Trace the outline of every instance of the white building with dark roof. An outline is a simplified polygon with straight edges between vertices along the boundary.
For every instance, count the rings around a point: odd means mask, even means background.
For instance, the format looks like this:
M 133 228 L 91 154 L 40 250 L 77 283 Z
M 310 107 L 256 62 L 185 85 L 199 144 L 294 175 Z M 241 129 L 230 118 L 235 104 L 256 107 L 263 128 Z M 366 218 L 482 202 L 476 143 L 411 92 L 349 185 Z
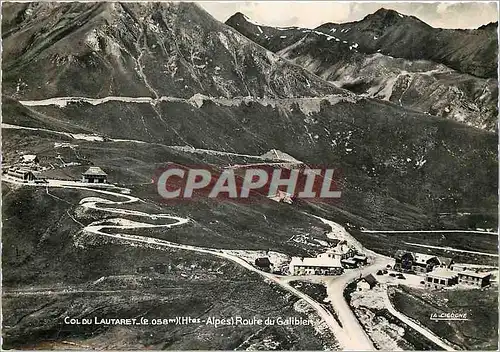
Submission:
M 326 252 L 321 254 L 314 258 L 300 257 L 293 257 L 289 265 L 289 270 L 292 275 L 339 275 L 343 273 L 343 269 L 341 263 L 340 258 L 334 256 Z

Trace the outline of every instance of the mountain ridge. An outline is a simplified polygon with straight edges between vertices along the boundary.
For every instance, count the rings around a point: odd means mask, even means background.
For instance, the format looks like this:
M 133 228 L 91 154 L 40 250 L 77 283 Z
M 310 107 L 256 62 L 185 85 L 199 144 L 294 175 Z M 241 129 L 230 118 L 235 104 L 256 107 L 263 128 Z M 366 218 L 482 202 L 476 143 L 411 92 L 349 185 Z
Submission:
M 361 34 L 368 31 L 370 35 L 374 34 L 380 36 L 394 32 L 401 32 L 408 24 L 420 26 L 419 30 L 407 35 L 400 33 L 392 34 L 378 42 L 373 46 L 367 41 L 360 46 L 360 50 L 367 53 L 373 53 L 380 49 L 384 54 L 409 59 L 425 59 L 444 64 L 454 69 L 483 78 L 493 78 L 497 76 L 495 51 L 497 47 L 495 32 L 490 37 L 491 43 L 485 48 L 473 48 L 478 50 L 468 50 L 459 57 L 452 57 L 447 48 L 447 40 L 460 41 L 454 37 L 463 37 L 462 45 L 473 46 L 478 43 L 470 42 L 469 36 L 474 36 L 474 30 L 463 30 L 434 28 L 414 16 L 403 15 L 396 11 L 382 8 L 358 21 L 342 23 L 334 23 L 330 22 L 313 28 L 326 33 L 335 29 L 339 38 L 353 40 L 353 36 L 348 35 L 349 31 L 357 29 Z M 226 23 L 234 28 L 242 25 L 241 20 L 249 17 L 243 14 L 229 17 Z M 474 60 L 478 60 L 477 67 L 464 65 L 459 62 L 458 58 L 470 61 L 464 54 L 472 54 Z M 480 27 L 480 32 L 487 32 L 497 26 L 497 21 Z M 412 47 L 414 42 L 418 43 L 420 52 L 412 52 L 401 46 L 401 42 L 407 47 Z M 432 52 L 436 48 L 437 54 Z M 385 33 L 388 28 L 390 32 Z M 378 45 L 383 42 L 382 46 Z
M 4 347 L 18 349 L 81 347 L 99 349 L 213 350 L 248 349 L 331 350 L 345 348 L 317 316 L 314 325 L 265 328 L 187 324 L 180 329 L 172 324 L 135 326 L 65 325 L 64 319 L 98 311 L 101 318 L 130 317 L 199 317 L 237 315 L 314 317 L 295 297 L 264 280 L 252 266 L 258 257 L 283 257 L 273 270 L 284 270 L 289 256 L 315 256 L 327 249 L 328 239 L 339 227 L 347 238 L 383 255 L 391 255 L 398 249 L 412 248 L 402 236 L 362 232 L 363 228 L 379 230 L 418 230 L 495 228 L 498 221 L 498 134 L 447 119 L 426 114 L 404 106 L 415 92 L 410 82 L 448 74 L 435 64 L 396 60 L 385 74 L 395 81 L 377 81 L 370 63 L 391 58 L 362 56 L 355 43 L 315 30 L 251 27 L 263 39 L 297 54 L 307 45 L 321 54 L 329 52 L 327 42 L 349 61 L 343 71 L 302 54 L 291 63 L 214 19 L 197 5 L 157 3 L 8 3 L 2 4 L 4 37 L 2 84 L 2 165 L 17 166 L 22 156 L 35 155 L 39 162 L 33 169 L 50 184 L 3 182 L 3 226 Z M 232 167 L 236 174 L 259 164 L 287 167 L 300 163 L 302 167 L 332 168 L 339 172 L 340 199 L 295 200 L 291 205 L 261 196 L 254 202 L 227 199 L 222 201 L 199 195 L 179 202 L 164 199 L 154 181 L 168 166 L 206 169 L 217 174 Z M 491 233 L 473 237 L 434 238 L 442 254 L 464 238 L 464 250 L 495 252 Z M 108 176 L 106 188 L 76 186 L 90 166 L 100 167 Z M 492 264 L 495 260 L 465 253 L 458 257 L 479 264 Z M 368 83 L 377 88 L 372 97 L 358 94 Z M 74 188 L 65 188 L 60 180 L 71 180 Z M 301 67 L 299 63 L 322 74 L 326 79 Z M 175 176 L 167 181 L 170 186 L 178 186 Z M 364 80 L 354 75 L 358 70 L 368 76 Z M 319 307 L 329 314 L 316 294 Z M 335 86 L 329 78 L 352 91 Z
M 296 63 L 326 80 L 361 95 L 382 99 L 428 114 L 456 120 L 472 126 L 493 131 L 498 127 L 496 123 L 498 112 L 497 102 L 498 90 L 496 76 L 496 56 L 473 52 L 476 45 L 493 54 L 497 45 L 497 39 L 493 30 L 497 26 L 493 23 L 475 30 L 455 30 L 435 29 L 415 17 L 403 15 L 393 10 L 381 9 L 359 21 L 339 24 L 328 23 L 311 29 L 293 27 L 277 28 L 255 25 L 242 14 L 230 17 L 226 23 L 261 45 Z M 477 57 L 495 69 L 491 78 L 481 78 L 467 72 L 474 65 Z M 449 50 L 458 53 L 441 60 L 428 48 L 448 38 L 455 38 L 448 49 L 439 49 L 445 53 Z M 464 73 L 449 63 L 466 55 L 468 59 L 459 62 L 465 67 Z M 485 45 L 476 36 L 487 39 Z M 464 46 L 456 52 L 454 46 Z
M 259 47 L 232 29 L 219 23 L 197 5 L 184 3 L 140 5 L 128 3 L 105 3 L 86 7 L 80 4 L 67 4 L 57 7 L 45 7 L 39 12 L 39 4 L 3 8 L 10 26 L 5 25 L 3 60 L 5 66 L 4 81 L 4 93 L 18 99 L 43 99 L 52 96 L 90 96 L 95 98 L 112 95 L 139 96 L 158 96 L 163 95 L 190 97 L 197 93 L 216 96 L 247 95 L 265 97 L 279 97 L 341 93 L 335 86 L 326 83 L 311 73 Z M 307 81 L 309 85 L 306 90 L 302 88 Z M 255 71 L 255 65 L 263 68 Z M 38 93 L 44 87 L 44 94 Z

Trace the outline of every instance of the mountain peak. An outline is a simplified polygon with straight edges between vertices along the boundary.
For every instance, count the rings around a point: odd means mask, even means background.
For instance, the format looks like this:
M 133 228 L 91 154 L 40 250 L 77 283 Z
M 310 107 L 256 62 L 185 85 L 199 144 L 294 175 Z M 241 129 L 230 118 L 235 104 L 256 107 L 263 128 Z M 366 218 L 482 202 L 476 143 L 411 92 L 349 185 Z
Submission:
M 369 23 L 373 26 L 385 28 L 395 25 L 406 24 L 412 24 L 423 25 L 429 27 L 426 23 L 413 16 L 407 15 L 402 14 L 397 11 L 390 9 L 384 8 L 380 8 L 375 12 L 366 16 L 361 22 L 367 21 Z
M 370 18 L 385 22 L 386 23 L 395 23 L 408 16 L 406 16 L 392 9 L 381 8 L 372 14 L 367 16 L 366 18 Z
M 231 17 L 227 19 L 225 23 L 231 26 L 233 25 L 240 24 L 244 24 L 246 25 L 251 24 L 257 26 L 265 26 L 265 25 L 258 23 L 250 18 L 244 14 L 240 12 L 236 12 L 236 13 L 231 16 Z
M 378 15 L 389 16 L 399 15 L 404 17 L 405 16 L 396 11 L 392 9 L 383 8 L 383 7 L 379 9 L 374 13 L 374 15 Z
M 242 19 L 246 20 L 247 16 L 245 15 L 241 12 L 237 12 L 233 14 L 230 18 L 238 19 Z
M 18 16 L 27 7 L 23 4 L 12 6 L 9 14 L 12 19 L 6 29 L 9 34 L 3 38 L 3 90 L 17 98 L 32 99 L 43 98 L 40 87 L 44 85 L 51 87 L 50 96 L 84 96 L 101 97 L 105 94 L 113 95 L 153 97 L 168 96 L 187 99 L 198 93 L 209 96 L 232 98 L 240 95 L 258 97 L 292 97 L 310 95 L 324 95 L 340 93 L 338 89 L 298 66 L 288 63 L 217 21 L 197 4 L 180 2 L 176 3 L 59 3 L 55 8 L 42 2 L 37 5 L 36 16 Z M 241 22 L 241 27 L 255 27 L 247 22 Z M 66 68 L 61 72 L 58 68 L 62 65 Z M 102 72 L 106 72 L 106 79 L 102 79 Z M 37 76 L 30 72 L 40 72 Z M 257 32 L 264 31 L 258 27 Z

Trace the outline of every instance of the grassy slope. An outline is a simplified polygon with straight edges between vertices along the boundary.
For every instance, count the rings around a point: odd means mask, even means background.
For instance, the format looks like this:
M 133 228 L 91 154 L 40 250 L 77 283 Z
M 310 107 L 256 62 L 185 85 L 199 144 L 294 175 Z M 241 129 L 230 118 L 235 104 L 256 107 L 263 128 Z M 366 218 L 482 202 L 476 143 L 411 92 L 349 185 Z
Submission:
M 391 228 L 401 229 L 410 226 L 417 229 L 439 228 L 496 227 L 496 213 L 483 206 L 460 208 L 477 213 L 470 216 L 443 218 L 436 216 L 431 209 L 423 210 L 388 196 L 389 178 L 400 183 L 395 189 L 408 192 L 408 196 L 396 195 L 409 203 L 412 196 L 428 204 L 428 199 L 409 193 L 419 181 L 424 181 L 428 189 L 438 193 L 431 197 L 441 197 L 454 182 L 444 170 L 439 171 L 424 165 L 425 170 L 416 171 L 409 168 L 398 167 L 401 176 L 390 175 L 389 170 L 377 177 L 364 174 L 358 167 L 368 162 L 334 154 L 325 154 L 325 158 L 334 158 L 341 162 L 355 162 L 359 165 L 354 168 L 346 168 L 344 174 L 348 174 L 343 197 L 337 204 L 307 204 L 301 203 L 296 206 L 280 205 L 273 202 L 265 202 L 253 205 L 245 204 L 213 203 L 202 201 L 170 205 L 180 213 L 198 220 L 197 227 L 205 235 L 208 222 L 219 219 L 219 224 L 209 224 L 218 232 L 211 231 L 208 238 L 219 238 L 217 244 L 230 243 L 225 240 L 236 237 L 241 246 L 253 248 L 258 242 L 266 247 L 276 242 L 273 238 L 285 239 L 280 233 L 287 233 L 278 225 L 289 219 L 293 219 L 294 226 L 307 232 L 310 225 L 300 225 L 305 220 L 307 224 L 311 220 L 297 213 L 295 209 L 332 219 L 342 224 L 350 223 L 359 226 L 378 229 Z M 79 162 L 83 165 L 45 171 L 47 177 L 75 179 L 91 164 L 98 165 L 108 172 L 110 181 L 135 188 L 133 192 L 141 197 L 162 205 L 163 203 L 151 181 L 156 169 L 167 162 L 175 162 L 183 164 L 205 164 L 224 165 L 250 162 L 241 157 L 224 157 L 185 153 L 155 144 L 116 143 L 110 142 L 89 142 L 47 133 L 16 130 L 3 130 L 4 159 L 6 164 L 16 160 L 20 152 L 37 154 L 41 160 L 42 165 L 61 165 L 56 157 L 59 153 L 66 162 Z M 403 245 L 402 241 L 425 243 L 429 237 L 414 236 L 410 238 L 405 236 L 394 236 L 390 238 L 384 235 L 362 234 L 353 230 L 355 235 L 369 247 L 388 254 L 395 248 Z M 496 247 L 492 236 L 476 241 L 478 237 L 461 236 L 453 235 L 431 243 L 479 251 L 490 251 Z M 455 179 L 461 190 L 455 189 L 457 199 L 461 198 L 460 192 L 467 192 L 467 183 L 472 187 L 481 183 L 483 177 L 490 178 L 487 173 L 476 175 L 477 179 Z M 261 233 L 259 242 L 248 241 L 235 235 L 251 231 Z M 437 159 L 463 163 L 472 156 L 464 156 L 455 161 L 446 155 L 438 155 Z M 439 210 L 445 210 L 455 202 L 450 200 L 435 203 Z M 53 148 L 56 141 L 74 144 L 74 148 Z M 391 144 L 387 143 L 371 153 L 381 155 L 383 150 L 389 150 Z M 267 224 L 264 215 L 274 215 L 275 219 Z M 484 214 L 481 219 L 469 223 L 466 219 L 477 218 L 478 214 Z M 477 139 L 471 139 L 482 148 L 478 133 Z M 258 228 L 266 222 L 266 229 Z M 440 167 L 435 160 L 432 165 Z M 467 173 L 467 169 L 456 172 Z M 242 219 L 250 220 L 239 224 Z M 488 188 L 480 191 L 486 194 Z M 182 235 L 183 229 L 176 229 Z
M 16 188 L 4 183 L 4 203 L 3 254 L 2 258 L 4 294 L 3 304 L 4 324 L 4 348 L 38 347 L 40 343 L 51 344 L 66 340 L 103 348 L 210 349 L 233 349 L 261 327 L 237 328 L 231 327 L 215 329 L 210 326 L 190 326 L 181 329 L 175 326 L 121 327 L 105 327 L 97 326 L 83 327 L 63 325 L 64 316 L 121 318 L 141 316 L 161 318 L 173 316 L 229 316 L 234 315 L 267 317 L 272 316 L 298 316 L 291 307 L 295 301 L 275 287 L 261 281 L 260 277 L 223 260 L 207 255 L 194 254 L 186 251 L 157 250 L 126 246 L 101 238 L 79 235 L 81 226 L 70 219 L 67 212 L 86 224 L 99 213 L 82 214 L 74 208 L 81 197 L 96 195 L 91 192 L 73 190 L 51 189 L 50 193 L 64 200 L 50 197 L 43 188 Z M 309 328 L 302 329 L 275 327 L 261 333 L 260 340 L 271 335 L 289 349 L 321 349 L 325 342 Z M 25 295 L 12 293 L 25 290 L 36 291 L 47 289 L 61 293 L 46 295 Z M 157 208 L 153 205 L 142 205 L 140 209 Z
M 494 287 L 490 288 L 461 291 L 453 290 L 436 292 L 425 290 L 400 287 L 391 295 L 391 299 L 396 309 L 404 314 L 413 318 L 442 337 L 466 350 L 496 350 L 498 346 L 498 288 Z M 431 321 L 430 316 L 434 313 L 466 313 L 470 321 Z
M 9 4 L 1 9 L 4 17 L 2 36 L 3 46 L 2 56 L 4 65 L 3 84 L 5 93 L 24 99 L 42 99 L 51 96 L 151 96 L 155 90 L 160 95 L 190 97 L 197 93 L 218 96 L 238 96 L 247 93 L 254 96 L 287 96 L 290 91 L 297 95 L 333 93 L 339 90 L 299 67 L 271 55 L 265 50 L 216 20 L 195 3 L 156 3 L 145 6 L 129 3 L 118 4 L 101 3 L 95 4 L 85 3 L 59 4 L 55 6 L 38 3 L 26 5 Z M 137 69 L 138 64 L 148 79 L 148 83 L 144 82 L 142 75 Z
M 496 135 L 455 123 L 400 109 L 390 104 L 366 100 L 356 103 L 341 103 L 331 106 L 325 101 L 320 112 L 306 117 L 296 105 L 292 111 L 253 103 L 236 107 L 221 107 L 209 102 L 199 109 L 184 103 L 163 103 L 158 106 L 162 113 L 162 121 L 158 119 L 148 105 L 111 103 L 94 106 L 87 104 L 75 104 L 63 109 L 45 107 L 38 110 L 59 120 L 69 120 L 76 125 L 114 137 L 148 140 L 169 145 L 183 145 L 189 143 L 196 147 L 260 155 L 272 148 L 280 149 L 307 163 L 331 166 L 341 170 L 344 178 L 342 208 L 348 212 L 351 220 L 364 226 L 420 228 L 439 225 L 438 213 L 468 210 L 480 213 L 491 213 L 497 204 L 496 189 L 497 182 Z M 129 161 L 123 157 L 149 149 L 155 153 L 156 159 L 151 152 L 146 158 L 153 162 L 170 161 L 170 155 L 157 146 L 117 146 L 103 143 L 112 153 L 123 147 L 121 160 L 109 165 L 115 168 Z M 94 160 L 105 159 L 98 147 L 92 151 Z M 494 210 L 490 221 L 496 225 L 496 218 Z M 145 126 L 138 116 L 147 116 Z M 261 129 L 264 122 L 267 129 Z M 424 163 L 418 167 L 417 161 Z

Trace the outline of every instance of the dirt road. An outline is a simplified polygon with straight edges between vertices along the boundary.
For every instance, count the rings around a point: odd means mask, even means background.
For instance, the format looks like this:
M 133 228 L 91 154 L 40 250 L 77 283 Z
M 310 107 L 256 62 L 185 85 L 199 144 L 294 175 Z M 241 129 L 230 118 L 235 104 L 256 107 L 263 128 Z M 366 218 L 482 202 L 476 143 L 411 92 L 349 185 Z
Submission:
M 409 326 L 417 331 L 428 339 L 436 344 L 445 350 L 450 351 L 456 350 L 451 346 L 445 342 L 438 336 L 431 331 L 427 329 L 416 323 L 405 315 L 396 310 L 390 301 L 389 297 L 386 290 L 384 298 L 385 304 L 390 313 L 403 322 Z
M 77 182 L 49 180 L 48 185 L 27 184 L 18 182 L 12 179 L 4 178 L 4 181 L 26 186 L 54 187 L 77 189 L 83 189 L 124 200 L 114 200 L 98 197 L 85 197 L 78 204 L 84 208 L 100 210 L 117 215 L 119 217 L 96 221 L 84 227 L 83 231 L 94 235 L 109 237 L 126 244 L 142 244 L 155 248 L 166 247 L 213 255 L 232 261 L 274 283 L 308 303 L 326 323 L 330 330 L 335 336 L 340 347 L 345 350 L 375 350 L 373 344 L 360 324 L 344 298 L 343 294 L 348 283 L 360 277 L 384 268 L 391 262 L 391 258 L 383 256 L 363 248 L 359 242 L 352 238 L 353 243 L 369 256 L 371 264 L 358 270 L 348 271 L 343 275 L 339 276 L 322 278 L 327 288 L 327 295 L 340 323 L 335 318 L 329 310 L 312 298 L 289 285 L 290 280 L 284 277 L 261 271 L 248 262 L 236 256 L 219 249 L 182 244 L 149 237 L 117 233 L 121 229 L 136 229 L 158 227 L 170 228 L 187 224 L 191 219 L 165 214 L 152 214 L 126 209 L 121 209 L 116 206 L 138 202 L 143 202 L 143 200 L 127 194 L 106 190 L 86 187 Z M 166 224 L 153 224 L 121 218 L 118 215 L 130 215 L 147 218 L 166 219 Z M 329 220 L 320 218 L 333 229 L 331 233 L 340 234 L 350 240 L 351 234 L 340 232 L 339 225 Z M 317 281 L 318 277 L 303 276 L 299 280 Z M 105 232 L 106 229 L 112 229 L 114 233 Z M 126 189 L 116 189 L 121 192 L 126 192 Z
M 166 224 L 151 224 L 119 218 L 106 219 L 106 225 L 100 221 L 96 221 L 84 227 L 83 231 L 91 234 L 113 238 L 127 244 L 143 244 L 154 247 L 166 247 L 191 251 L 218 256 L 238 264 L 247 269 L 256 273 L 280 286 L 308 303 L 326 323 L 342 348 L 347 349 L 357 349 L 357 345 L 353 345 L 351 340 L 346 338 L 344 333 L 330 312 L 320 304 L 307 295 L 290 286 L 287 282 L 281 281 L 279 276 L 261 271 L 246 261 L 219 249 L 181 244 L 155 238 L 126 234 L 102 232 L 106 229 L 111 229 L 115 231 L 121 229 L 135 229 L 157 227 L 170 228 L 188 223 L 191 219 L 164 214 L 151 214 L 113 207 L 107 207 L 143 201 L 138 198 L 125 194 L 104 190 L 73 185 L 69 182 L 49 182 L 49 185 L 44 187 L 56 187 L 74 189 L 83 189 L 123 199 L 123 201 L 115 201 L 98 197 L 89 197 L 81 199 L 80 204 L 84 208 L 101 210 L 115 214 L 140 216 L 151 218 L 161 218 L 171 220 Z M 19 183 L 12 179 L 4 178 L 3 180 L 7 182 L 25 186 L 44 186 L 33 184 Z

